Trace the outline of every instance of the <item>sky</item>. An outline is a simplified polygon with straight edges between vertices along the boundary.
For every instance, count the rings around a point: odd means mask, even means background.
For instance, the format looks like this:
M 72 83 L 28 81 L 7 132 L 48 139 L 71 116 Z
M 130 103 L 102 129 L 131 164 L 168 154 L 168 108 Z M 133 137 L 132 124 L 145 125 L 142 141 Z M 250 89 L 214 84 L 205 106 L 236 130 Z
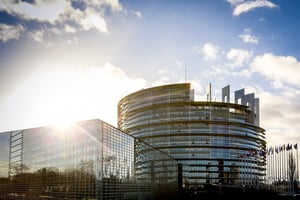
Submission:
M 268 146 L 300 142 L 300 21 L 300 0 L 142 0 L 0 0 L 0 132 L 98 118 L 117 127 L 117 104 L 121 98 L 140 89 L 167 84 L 190 82 L 192 87 L 196 92 L 196 100 L 205 101 L 206 86 L 211 82 L 213 100 L 221 102 L 221 89 L 230 84 L 231 97 L 236 90 L 244 88 L 246 93 L 255 93 L 255 97 L 260 99 L 260 126 L 266 130 L 266 138 Z

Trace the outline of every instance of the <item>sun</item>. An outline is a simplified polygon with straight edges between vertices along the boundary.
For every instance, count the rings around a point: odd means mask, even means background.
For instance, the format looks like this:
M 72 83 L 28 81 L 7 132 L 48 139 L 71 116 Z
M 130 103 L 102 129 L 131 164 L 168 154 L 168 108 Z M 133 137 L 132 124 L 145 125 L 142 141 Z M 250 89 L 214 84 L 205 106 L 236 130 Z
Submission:
M 65 119 L 61 120 L 52 122 L 52 125 L 61 130 L 66 130 L 70 128 L 75 124 L 76 124 L 77 121 L 76 120 L 68 119 Z
M 33 94 L 37 103 L 34 107 L 39 116 L 39 120 L 43 122 L 43 124 L 52 125 L 64 129 L 79 121 L 92 118 L 95 113 L 95 107 L 96 102 L 93 97 L 91 90 L 86 78 L 79 73 L 65 72 L 59 72 L 55 73 L 44 73 L 43 78 L 39 77 L 39 78 L 36 82 L 41 82 L 41 79 L 43 79 L 43 84 L 36 84 L 36 90 L 41 92 Z
M 113 125 L 117 125 L 117 104 L 122 95 L 131 92 L 132 88 L 138 87 L 135 81 L 123 76 L 118 68 L 111 66 L 95 67 L 63 70 L 63 69 L 51 71 L 36 72 L 26 79 L 27 81 L 22 85 L 24 89 L 19 98 L 15 97 L 14 99 L 22 99 L 22 95 L 26 92 L 28 99 L 22 113 L 28 113 L 26 120 L 34 126 L 46 126 L 51 125 L 65 129 L 77 122 L 92 119 L 99 119 Z
M 82 119 L 87 117 L 88 114 L 92 107 L 84 105 L 87 103 L 84 100 L 78 96 L 66 92 L 63 94 L 61 93 L 56 95 L 57 99 L 57 100 L 50 101 L 48 104 L 49 108 L 46 117 L 46 121 L 52 125 L 57 127 L 61 129 L 66 129 L 70 127 Z

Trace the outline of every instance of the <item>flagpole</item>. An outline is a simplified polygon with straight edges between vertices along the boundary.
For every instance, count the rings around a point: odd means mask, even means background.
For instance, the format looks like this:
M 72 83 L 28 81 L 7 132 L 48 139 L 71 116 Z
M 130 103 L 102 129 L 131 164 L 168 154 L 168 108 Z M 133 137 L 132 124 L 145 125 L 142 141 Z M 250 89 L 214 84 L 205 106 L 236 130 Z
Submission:
M 271 181 L 270 183 L 272 191 L 274 187 L 273 188 L 274 180 L 274 166 L 275 168 L 274 161 L 274 148 L 272 145 L 270 153 L 271 158 L 270 156 L 270 165 L 271 163 L 270 169 L 270 173 L 271 177 L 270 175 Z
M 299 169 L 298 156 L 298 143 L 296 143 L 296 148 L 297 146 L 296 150 L 297 156 L 297 183 L 298 185 L 299 177 Z
M 286 178 L 287 176 L 287 181 L 289 181 L 289 185 L 288 192 L 291 192 L 292 190 L 291 186 L 291 182 L 292 178 L 290 178 L 291 168 L 293 166 L 290 166 L 291 163 L 290 162 L 291 156 L 289 150 L 289 142 L 287 145 L 286 154 L 287 160 L 286 158 L 287 162 L 286 160 L 287 167 Z
M 276 144 L 274 147 L 274 152 L 273 152 L 274 154 L 273 159 L 273 163 L 274 169 L 273 169 L 274 183 L 274 187 L 276 185 L 277 173 L 277 169 L 276 156 L 275 157 L 276 153 Z
M 279 175 L 279 161 L 278 163 L 279 157 L 278 152 L 278 148 L 279 147 L 275 146 L 275 150 L 276 154 L 275 159 L 276 170 L 275 171 L 276 176 L 275 180 L 277 181 L 275 181 L 276 189 L 277 190 Z
M 279 181 L 278 182 L 279 179 L 279 163 L 278 159 L 279 161 L 278 146 L 275 146 L 275 150 L 276 154 L 275 158 L 276 172 L 275 170 L 276 176 L 275 180 L 276 178 L 275 185 L 276 190 L 277 192 L 277 188 Z
M 282 147 L 280 144 L 279 149 L 279 180 L 278 185 L 279 183 L 279 189 L 281 193 L 282 191 L 281 183 L 282 171 Z
M 285 172 L 286 170 L 285 174 L 285 178 L 286 182 L 289 181 L 289 176 L 288 178 L 289 174 L 289 151 L 288 153 L 289 142 L 285 147 L 284 149 L 285 153 Z M 288 193 L 289 191 L 290 193 L 290 189 L 289 187 L 286 189 Z

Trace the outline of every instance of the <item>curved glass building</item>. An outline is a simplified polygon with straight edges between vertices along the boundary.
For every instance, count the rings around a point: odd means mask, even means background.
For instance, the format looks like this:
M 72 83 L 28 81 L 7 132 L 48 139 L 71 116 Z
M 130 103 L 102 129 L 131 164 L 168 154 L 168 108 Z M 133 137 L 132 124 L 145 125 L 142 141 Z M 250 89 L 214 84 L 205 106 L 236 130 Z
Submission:
M 265 130 L 259 126 L 259 99 L 254 97 L 254 93 L 249 94 L 245 94 L 243 89 L 234 92 L 234 103 L 230 102 L 230 85 L 227 86 L 222 89 L 222 102 L 211 101 L 211 90 L 209 85 L 207 96 L 207 101 L 194 101 L 194 91 L 191 87 L 191 83 L 180 83 L 148 88 L 132 93 L 122 98 L 118 104 L 118 127 L 122 130 L 138 138 L 173 157 L 180 163 L 178 178 L 179 184 L 183 189 L 200 188 L 204 186 L 211 185 L 254 186 L 264 183 L 266 172 L 266 151 Z

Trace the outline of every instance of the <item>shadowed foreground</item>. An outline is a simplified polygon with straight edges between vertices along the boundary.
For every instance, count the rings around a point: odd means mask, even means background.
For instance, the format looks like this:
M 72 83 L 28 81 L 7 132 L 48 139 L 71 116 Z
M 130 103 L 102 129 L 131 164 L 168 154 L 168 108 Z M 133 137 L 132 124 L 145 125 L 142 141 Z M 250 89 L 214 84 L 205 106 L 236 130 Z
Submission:
M 199 192 L 184 191 L 176 195 L 171 193 L 166 192 L 166 193 L 160 195 L 157 199 L 160 200 L 169 200 L 173 199 L 182 200 L 207 200 L 218 199 L 227 200 L 225 199 L 232 200 L 255 200 L 262 199 L 281 200 L 298 199 L 300 200 L 300 194 L 279 194 L 272 191 L 271 190 L 259 189 L 247 188 L 249 189 L 233 188 L 224 188 L 216 190 L 210 188 L 210 190 L 198 191 Z
M 260 199 L 283 200 L 293 200 L 300 199 L 300 194 L 278 194 L 273 192 L 269 190 L 259 189 L 251 189 L 229 188 L 224 188 L 216 190 L 212 190 L 210 187 L 211 190 L 206 190 L 195 192 L 197 191 L 183 191 L 179 194 L 169 190 L 165 190 L 156 195 L 153 200 L 211 200 L 215 199 L 230 200 L 256 200 Z M 20 196 L 12 196 L 0 195 L 0 200 L 47 200 L 51 199 L 60 200 L 66 200 L 66 198 L 58 199 L 53 197 L 43 196 L 36 197 Z M 96 200 L 94 199 L 83 199 L 86 200 Z M 134 199 L 132 200 L 140 200 L 138 198 Z M 127 200 L 132 199 L 131 197 Z M 117 200 L 122 200 L 121 198 Z M 151 200 L 150 198 L 146 200 Z

